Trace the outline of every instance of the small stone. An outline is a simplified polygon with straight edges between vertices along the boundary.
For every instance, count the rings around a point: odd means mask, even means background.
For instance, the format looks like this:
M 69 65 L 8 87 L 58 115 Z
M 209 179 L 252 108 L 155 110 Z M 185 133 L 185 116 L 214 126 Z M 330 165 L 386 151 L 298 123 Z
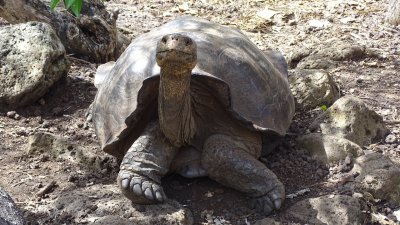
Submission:
M 51 125 L 49 121 L 45 120 L 44 120 L 42 124 L 42 128 L 49 128 Z
M 346 165 L 350 165 L 352 161 L 352 157 L 349 155 L 347 155 L 344 162 L 345 162 Z
M 387 137 L 386 135 L 385 142 L 391 144 L 392 144 L 396 142 L 397 142 L 395 135 L 391 134 L 390 133 Z
M 85 76 L 90 77 L 94 77 L 93 73 L 89 71 L 88 70 L 85 74 Z
M 363 194 L 361 193 L 360 193 L 357 192 L 353 193 L 352 197 L 357 198 L 362 198 L 363 196 Z
M 84 124 L 80 123 L 78 123 L 77 126 L 79 128 L 83 128 Z
M 9 113 L 8 111 L 6 115 L 8 116 L 6 117 L 13 118 L 14 120 L 16 113 L 17 115 L 16 111 L 9 111 Z
M 64 208 L 64 205 L 62 203 L 58 202 L 56 203 L 56 207 L 59 211 L 60 210 Z

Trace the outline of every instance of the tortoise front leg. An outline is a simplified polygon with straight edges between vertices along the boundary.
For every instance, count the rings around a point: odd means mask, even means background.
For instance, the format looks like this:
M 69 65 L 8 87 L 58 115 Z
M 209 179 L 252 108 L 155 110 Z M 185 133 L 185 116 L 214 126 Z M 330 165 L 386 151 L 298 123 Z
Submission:
M 170 144 L 163 136 L 159 127 L 158 122 L 151 122 L 146 128 L 142 135 L 134 142 L 125 155 L 120 166 L 120 171 L 118 175 L 117 181 L 121 188 L 123 194 L 134 203 L 141 204 L 153 204 L 165 201 L 166 200 L 166 196 L 161 186 L 161 179 L 168 171 L 170 164 L 174 157 L 178 149 Z
M 251 198 L 250 205 L 258 211 L 268 215 L 274 210 L 280 208 L 285 196 L 284 187 L 275 174 L 270 170 L 254 156 L 250 154 L 257 148 L 261 148 L 261 142 L 259 145 L 250 143 L 246 145 L 229 136 L 220 134 L 215 134 L 208 138 L 205 143 L 203 149 L 202 164 L 211 178 L 222 184 L 247 194 Z M 253 149 L 243 149 L 247 147 Z

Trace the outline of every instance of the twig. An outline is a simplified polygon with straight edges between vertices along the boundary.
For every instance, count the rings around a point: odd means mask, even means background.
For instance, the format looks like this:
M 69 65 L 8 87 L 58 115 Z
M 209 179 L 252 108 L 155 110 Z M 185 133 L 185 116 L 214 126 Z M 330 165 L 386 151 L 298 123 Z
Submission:
M 56 181 L 52 180 L 54 181 L 52 181 L 36 193 L 36 196 L 41 197 L 45 195 L 47 193 L 54 187 L 55 187 L 56 183 Z
M 90 62 L 83 59 L 77 58 L 73 56 L 71 55 L 73 54 L 69 54 L 68 56 L 67 54 L 67 58 L 71 59 L 69 60 L 77 61 L 84 64 L 88 64 L 92 69 L 96 69 L 96 65 L 95 67 L 94 64 Z

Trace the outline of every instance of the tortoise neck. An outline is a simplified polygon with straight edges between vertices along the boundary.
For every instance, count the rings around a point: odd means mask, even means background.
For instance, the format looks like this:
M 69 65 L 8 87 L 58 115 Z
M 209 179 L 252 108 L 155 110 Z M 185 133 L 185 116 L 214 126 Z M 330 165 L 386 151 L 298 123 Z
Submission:
M 190 139 L 194 136 L 195 130 L 195 124 L 192 115 L 191 99 L 190 90 L 191 70 L 188 70 L 181 73 L 171 72 L 172 71 L 161 67 L 160 76 L 160 81 L 158 101 L 158 109 L 160 128 L 166 137 L 174 146 L 179 147 L 190 142 Z

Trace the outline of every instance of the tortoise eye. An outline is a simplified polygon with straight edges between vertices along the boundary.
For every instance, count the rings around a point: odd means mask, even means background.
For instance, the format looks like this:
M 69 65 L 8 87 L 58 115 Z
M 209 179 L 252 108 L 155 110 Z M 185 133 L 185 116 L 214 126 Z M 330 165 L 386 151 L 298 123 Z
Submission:
M 167 38 L 165 37 L 163 37 L 161 41 L 165 44 L 167 42 Z
M 191 39 L 187 39 L 185 43 L 186 43 L 187 46 L 192 44 L 192 40 Z

